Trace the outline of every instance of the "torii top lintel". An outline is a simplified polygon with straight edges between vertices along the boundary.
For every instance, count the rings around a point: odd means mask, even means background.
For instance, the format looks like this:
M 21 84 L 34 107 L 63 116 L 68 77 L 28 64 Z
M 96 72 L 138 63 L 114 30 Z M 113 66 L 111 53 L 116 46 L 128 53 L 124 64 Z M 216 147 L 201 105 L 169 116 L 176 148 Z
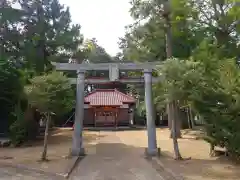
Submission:
M 58 63 L 52 62 L 52 66 L 53 64 L 56 68 L 56 70 L 64 70 L 75 71 L 79 71 L 98 70 L 111 70 L 112 68 L 116 68 L 120 70 L 142 70 L 146 69 L 150 70 L 157 69 L 155 68 L 159 66 L 162 64 L 156 63 L 150 63 L 152 62 L 146 63 L 102 63 L 94 64 L 88 63 L 90 64 L 85 63 L 80 64 L 70 63 Z

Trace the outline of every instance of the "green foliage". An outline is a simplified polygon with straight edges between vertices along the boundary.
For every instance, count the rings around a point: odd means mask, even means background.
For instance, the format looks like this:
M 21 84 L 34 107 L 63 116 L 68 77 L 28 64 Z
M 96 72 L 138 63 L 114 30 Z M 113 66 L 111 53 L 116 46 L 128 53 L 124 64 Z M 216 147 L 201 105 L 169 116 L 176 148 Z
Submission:
M 32 79 L 30 80 L 31 84 L 26 86 L 25 89 L 28 99 L 29 104 L 33 107 L 37 109 L 43 114 L 45 115 L 46 119 L 46 123 L 44 141 L 44 148 L 41 159 L 46 161 L 47 153 L 47 146 L 49 126 L 51 123 L 51 114 L 53 113 L 59 115 L 63 115 L 64 113 L 69 112 L 74 104 L 74 99 L 73 101 L 74 96 L 71 85 L 68 78 L 61 73 L 53 71 L 51 73 L 40 76 L 36 76 Z
M 51 66 L 50 61 L 64 62 L 68 62 L 70 57 L 77 58 L 81 58 L 84 53 L 79 47 L 83 41 L 83 37 L 80 33 L 80 25 L 76 24 L 72 24 L 69 8 L 60 4 L 58 0 L 40 1 L 26 0 L 22 1 L 18 1 L 20 8 L 15 10 L 11 5 L 15 0 L 5 1 L 1 4 L 0 13 L 0 22 L 1 26 L 0 35 L 1 39 L 0 52 L 0 56 L 5 56 L 13 58 L 17 62 L 21 64 L 21 68 L 27 69 L 33 72 L 33 74 L 40 74 L 43 72 L 51 70 Z
M 29 104 L 38 109 L 40 112 L 45 113 L 52 113 L 59 114 L 57 115 L 70 111 L 74 104 L 74 95 L 70 84 L 68 78 L 61 73 L 57 72 L 52 72 L 50 73 L 45 75 L 39 76 L 37 76 L 30 80 L 31 84 L 25 87 L 26 93 L 28 98 Z
M 240 135 L 240 121 L 239 117 L 240 107 L 240 97 L 239 93 L 240 87 L 240 80 L 239 82 L 240 73 L 238 68 L 236 65 L 234 60 L 227 60 L 227 61 L 220 63 L 216 65 L 216 74 L 215 79 L 211 73 L 211 77 L 214 78 L 203 83 L 209 83 L 204 87 L 202 86 L 197 89 L 201 90 L 196 95 L 191 97 L 192 98 L 193 106 L 196 110 L 203 118 L 206 124 L 207 135 L 209 136 L 212 144 L 220 146 L 224 146 L 233 157 L 239 159 L 240 155 L 240 147 L 238 143 Z
M 72 23 L 70 12 L 69 8 L 62 4 L 57 0 L 40 1 L 30 0 L 19 1 L 13 0 L 2 0 L 0 10 L 0 37 L 1 41 L 0 46 L 0 83 L 1 87 L 0 92 L 0 106 L 2 126 L 1 129 L 6 129 L 5 124 L 10 125 L 14 121 L 13 128 L 23 125 L 16 121 L 16 117 L 11 118 L 9 114 L 13 114 L 15 105 L 20 98 L 24 100 L 23 85 L 34 83 L 35 80 L 41 82 L 41 86 L 47 87 L 49 92 L 52 91 L 51 95 L 42 89 L 38 91 L 34 88 L 34 98 L 28 96 L 31 104 L 36 105 L 43 111 L 51 110 L 59 114 L 64 113 L 66 108 L 72 108 L 72 104 L 67 99 L 72 99 L 72 94 L 67 92 L 68 86 L 65 82 L 56 79 L 46 83 L 52 83 L 53 86 L 49 87 L 45 86 L 43 80 L 38 80 L 33 76 L 45 74 L 52 71 L 52 66 L 50 62 L 67 62 L 71 59 L 76 59 L 79 63 L 87 59 L 91 62 L 108 62 L 112 60 L 111 56 L 102 47 L 97 44 L 96 40 L 87 40 L 83 45 L 83 36 L 80 32 L 80 25 Z M 28 131 L 27 133 L 29 137 L 31 127 L 35 127 L 37 121 L 29 121 L 25 124 Z M 53 84 L 64 83 L 63 89 L 60 90 Z M 65 97 L 57 103 L 54 93 L 59 97 Z M 46 106 L 47 100 L 52 102 L 52 107 Z M 39 104 L 32 100 L 36 97 L 39 97 Z M 11 5 L 18 2 L 18 10 Z M 76 72 L 67 74 L 76 77 Z M 88 44 L 93 45 L 89 48 Z M 30 83 L 29 79 L 32 79 Z
M 159 73 L 165 77 L 165 82 L 158 84 L 154 87 L 155 95 L 155 102 L 161 105 L 166 104 L 166 100 L 173 100 L 177 101 L 181 104 L 187 103 L 191 105 L 197 114 L 198 114 L 204 119 L 207 135 L 204 139 L 212 145 L 217 146 L 225 147 L 227 150 L 235 159 L 240 157 L 240 146 L 238 142 L 240 139 L 240 121 L 239 117 L 240 107 L 240 72 L 235 60 L 236 59 L 225 59 L 219 60 L 218 57 L 213 54 L 211 56 L 212 49 L 204 45 L 191 60 L 179 60 L 175 59 L 167 60 L 159 71 Z
M 17 68 L 14 62 L 9 61 L 11 60 L 4 59 L 1 56 L 0 58 L 0 104 L 1 124 L 1 132 L 7 133 L 8 131 L 9 125 L 11 124 L 11 120 L 10 122 L 12 112 L 14 112 L 15 106 L 20 98 L 22 94 L 23 90 L 22 74 L 20 72 Z
M 139 103 L 136 110 L 138 111 L 136 111 L 137 115 L 139 115 L 141 117 L 145 115 L 146 115 L 146 109 L 145 102 L 143 101 Z
M 132 7 L 130 11 L 132 16 L 136 21 L 136 22 L 128 27 L 125 37 L 121 40 L 120 44 L 126 59 L 136 61 L 164 61 L 166 58 L 165 31 L 166 30 L 165 23 L 164 11 L 163 7 L 164 1 L 153 0 L 147 1 L 139 0 L 131 1 Z M 201 29 L 193 28 L 198 26 L 195 20 L 197 13 L 193 9 L 192 4 L 185 0 L 172 0 L 171 2 L 172 10 L 171 14 L 172 30 L 173 37 L 172 38 L 173 52 L 173 56 L 179 58 L 185 58 L 189 57 L 191 53 L 195 48 L 201 40 L 200 35 L 202 35 Z
M 218 48 L 222 48 L 219 54 L 223 57 L 232 58 L 240 55 L 239 52 L 239 31 L 240 27 L 239 22 L 240 12 L 238 6 L 234 3 L 238 2 L 231 0 L 224 1 L 218 0 L 201 0 L 197 1 L 193 0 L 171 0 L 169 4 L 162 0 L 151 0 L 147 1 L 141 0 L 132 0 L 131 3 L 132 6 L 130 12 L 135 21 L 132 25 L 129 25 L 126 31 L 125 37 L 121 39 L 120 46 L 126 59 L 138 61 L 164 61 L 166 58 L 165 32 L 166 28 L 165 16 L 169 15 L 171 20 L 172 42 L 172 48 L 173 56 L 177 58 L 189 58 L 192 54 L 192 53 L 205 38 L 210 38 L 215 40 Z
M 148 61 L 166 61 L 166 42 L 165 37 L 166 33 L 166 18 L 169 14 L 171 24 L 172 40 L 172 55 L 177 60 L 168 60 L 158 74 L 160 75 L 164 74 L 168 80 L 160 84 L 154 85 L 154 98 L 156 110 L 164 110 L 168 100 L 177 98 L 180 106 L 192 103 L 187 99 L 193 96 L 201 98 L 201 92 L 208 91 L 208 86 L 218 89 L 219 73 L 216 69 L 218 62 L 231 58 L 238 59 L 240 55 L 239 37 L 240 33 L 239 23 L 240 11 L 236 4 L 240 1 L 229 0 L 225 1 L 217 0 L 171 0 L 169 4 L 162 0 L 151 0 L 147 1 L 141 0 L 132 0 L 130 12 L 135 21 L 127 27 L 125 35 L 120 42 L 120 48 L 122 49 L 123 59 L 145 62 Z M 144 96 L 144 92 L 138 92 L 140 97 Z M 189 59 L 186 61 L 179 61 L 179 59 Z
M 9 131 L 10 129 L 10 135 L 11 143 L 15 146 L 17 146 L 21 144 L 26 140 L 27 136 L 27 129 L 26 122 L 24 116 L 24 112 L 22 111 L 20 106 L 18 105 L 15 111 L 14 116 L 16 118 L 14 122 L 11 125 Z
M 19 97 L 19 95 L 23 92 L 21 92 L 23 88 L 21 76 L 21 72 L 19 71 L 14 63 L 6 59 L 4 59 L 0 58 L 0 86 L 1 84 L 0 95 L 1 93 L 0 101 L 3 101 L 0 104 L 11 104 L 17 101 Z
M 20 51 L 21 45 L 20 45 L 23 40 L 23 35 L 22 37 L 19 28 L 18 23 L 21 23 L 21 18 L 23 17 L 24 13 L 23 11 L 16 9 L 12 8 L 9 2 L 5 0 L 3 0 L 3 3 L 1 0 L 0 13 L 0 24 L 1 28 L 0 33 L 1 42 L 0 47 L 0 58 L 4 58 L 8 59 L 10 58 L 15 60 L 21 56 Z
M 84 43 L 84 48 L 86 51 L 86 59 L 91 63 L 108 63 L 113 61 L 113 58 L 106 52 L 104 48 L 100 46 L 95 38 L 91 39 L 87 39 Z
M 14 146 L 18 146 L 23 143 L 26 139 L 27 130 L 26 129 L 26 125 L 24 121 L 24 119 L 20 120 L 22 121 L 17 120 L 11 124 L 10 129 L 10 136 L 11 142 L 13 145 Z

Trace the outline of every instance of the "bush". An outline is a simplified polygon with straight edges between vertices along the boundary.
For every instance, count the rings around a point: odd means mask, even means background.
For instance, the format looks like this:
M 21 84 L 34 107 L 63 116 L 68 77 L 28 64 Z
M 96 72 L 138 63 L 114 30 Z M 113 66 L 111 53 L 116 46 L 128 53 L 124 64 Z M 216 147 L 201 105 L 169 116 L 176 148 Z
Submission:
M 5 121 L 1 123 L 1 133 L 4 133 L 4 135 L 8 135 L 9 125 L 11 125 L 16 119 L 16 117 L 11 118 L 13 113 L 17 102 L 21 96 L 23 91 L 23 84 L 24 86 L 23 79 L 23 74 L 19 70 L 15 63 L 8 59 L 4 59 L 1 55 L 0 58 L 0 107 L 1 121 Z
M 14 146 L 18 146 L 20 145 L 26 140 L 27 136 L 27 127 L 26 122 L 24 118 L 24 113 L 22 112 L 18 114 L 17 113 L 17 117 L 16 119 L 10 126 L 10 136 L 11 142 Z
M 192 60 L 179 61 L 175 60 L 170 60 L 166 61 L 163 67 L 159 70 L 165 77 L 165 81 L 158 86 L 155 91 L 161 101 L 156 101 L 156 103 L 161 103 L 163 95 L 167 99 L 179 100 L 181 102 L 185 101 L 191 105 L 197 114 L 198 114 L 203 118 L 207 137 L 203 138 L 211 145 L 212 151 L 214 146 L 225 147 L 229 155 L 236 160 L 240 160 L 240 81 L 240 73 L 239 68 L 236 64 L 234 59 L 222 59 L 220 62 L 218 58 L 211 57 L 205 57 L 200 61 L 196 62 Z
M 240 137 L 240 83 L 239 79 L 240 77 L 240 73 L 238 68 L 235 64 L 233 60 L 224 60 L 223 62 L 219 62 L 212 65 L 213 69 L 209 70 L 211 66 L 208 63 L 208 70 L 201 76 L 202 78 L 194 88 L 196 91 L 194 92 L 192 88 L 191 100 L 195 109 L 197 113 L 201 115 L 205 123 L 205 127 L 207 136 L 205 139 L 210 144 L 212 149 L 215 146 L 224 147 L 230 156 L 235 160 L 240 160 L 240 143 L 239 145 Z
M 208 138 L 204 139 L 212 145 L 215 146 L 225 147 L 228 152 L 235 160 L 239 159 L 240 155 L 240 143 L 239 145 L 240 137 L 240 106 L 239 104 L 240 96 L 232 90 L 231 93 L 225 93 L 221 91 L 216 98 L 217 92 L 212 93 L 208 95 L 202 96 L 202 101 L 194 101 L 195 107 L 204 119 L 205 123 L 206 131 Z M 213 103 L 217 101 L 217 103 Z

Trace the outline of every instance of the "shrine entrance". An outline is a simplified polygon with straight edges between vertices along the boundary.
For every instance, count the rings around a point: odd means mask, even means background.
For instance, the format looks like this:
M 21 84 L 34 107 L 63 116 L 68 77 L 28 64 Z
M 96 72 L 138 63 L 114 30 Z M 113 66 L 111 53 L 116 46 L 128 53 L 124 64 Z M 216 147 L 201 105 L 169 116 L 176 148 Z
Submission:
M 84 112 L 84 106 L 85 108 L 84 99 L 85 94 L 84 91 L 85 84 L 98 84 L 110 82 L 118 82 L 130 84 L 131 83 L 144 83 L 145 87 L 146 118 L 148 142 L 148 146 L 145 153 L 152 156 L 159 154 L 159 149 L 157 148 L 156 133 L 155 121 L 155 117 L 153 109 L 152 88 L 152 83 L 157 82 L 162 80 L 162 77 L 152 77 L 152 71 L 160 64 L 152 63 L 139 64 L 129 63 L 106 63 L 92 64 L 84 63 L 80 64 L 70 63 L 51 63 L 56 66 L 56 70 L 71 71 L 77 71 L 77 79 L 70 79 L 71 82 L 77 86 L 76 98 L 75 119 L 71 153 L 74 156 L 78 156 L 84 154 L 83 141 L 82 134 L 83 130 Z M 101 110 L 94 106 L 95 124 L 96 125 L 103 122 L 106 124 L 117 124 L 118 108 L 113 111 L 112 107 L 101 107 Z M 92 70 L 96 71 L 100 70 L 104 70 L 109 72 L 109 78 L 96 79 L 92 78 L 85 78 L 85 73 Z M 120 70 L 129 71 L 142 71 L 144 78 L 140 77 L 136 78 L 121 78 L 120 74 Z M 118 106 L 120 104 L 115 104 Z
M 95 111 L 95 127 L 103 125 L 101 126 L 115 126 L 116 128 L 117 124 L 117 117 L 118 113 L 116 109 L 114 108 L 109 107 L 106 107 L 102 108 L 96 108 Z

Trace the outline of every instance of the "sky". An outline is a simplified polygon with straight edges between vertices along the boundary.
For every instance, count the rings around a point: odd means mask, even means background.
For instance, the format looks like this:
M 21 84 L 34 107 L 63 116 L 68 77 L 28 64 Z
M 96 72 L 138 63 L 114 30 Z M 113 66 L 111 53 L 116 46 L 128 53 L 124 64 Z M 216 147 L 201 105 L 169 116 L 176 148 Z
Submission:
M 133 21 L 130 15 L 129 11 L 130 7 L 129 0 L 60 0 L 60 4 L 64 4 L 70 7 L 70 12 L 72 16 L 73 23 L 77 23 L 81 25 L 81 32 L 85 38 L 96 38 L 99 45 L 103 47 L 109 54 L 113 56 L 120 51 L 118 45 L 119 37 L 123 37 L 125 33 L 124 27 L 132 23 Z

